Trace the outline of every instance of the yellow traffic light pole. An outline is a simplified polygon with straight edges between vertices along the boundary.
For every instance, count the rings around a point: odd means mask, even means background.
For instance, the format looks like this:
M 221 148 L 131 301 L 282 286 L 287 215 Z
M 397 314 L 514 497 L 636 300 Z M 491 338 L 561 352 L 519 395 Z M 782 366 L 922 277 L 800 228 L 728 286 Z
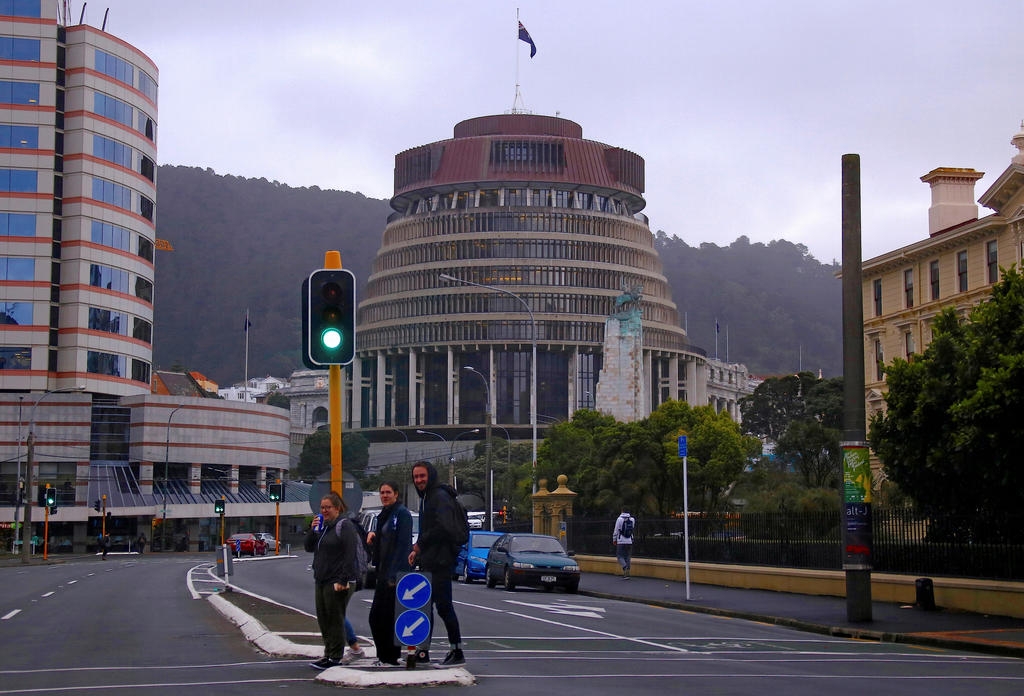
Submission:
M 280 526 L 280 497 L 278 497 L 275 507 L 275 555 L 279 555 L 280 549 L 280 542 L 279 540 L 280 536 L 279 532 Z M 281 479 L 276 479 L 276 484 L 281 484 Z
M 44 493 L 45 513 L 44 529 L 43 550 L 43 559 L 48 560 L 48 542 L 49 534 L 48 530 L 50 514 L 49 497 L 50 499 L 50 484 L 46 483 L 46 492 Z
M 342 485 L 342 427 L 341 408 L 342 402 L 341 365 L 333 364 L 328 367 L 330 452 L 331 458 L 331 483 L 330 490 L 336 491 L 340 496 L 343 492 Z M 342 264 L 340 251 L 325 251 L 324 264 L 324 269 L 342 269 Z

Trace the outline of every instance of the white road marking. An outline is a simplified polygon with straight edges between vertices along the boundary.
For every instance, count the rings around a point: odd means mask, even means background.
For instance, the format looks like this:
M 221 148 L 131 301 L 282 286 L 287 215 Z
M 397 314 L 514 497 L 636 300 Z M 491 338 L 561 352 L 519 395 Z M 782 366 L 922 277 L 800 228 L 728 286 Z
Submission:
M 0 617 L 0 620 L 6 620 L 11 618 L 21 612 L 21 610 L 20 609 L 16 609 L 11 611 L 7 614 L 2 617 Z
M 588 618 L 604 618 L 603 613 L 606 610 L 602 607 L 596 608 L 562 603 L 546 604 L 525 602 L 514 600 L 503 600 L 509 604 L 513 604 L 540 609 L 556 614 L 577 616 Z
M 45 593 L 42 595 L 40 595 L 44 598 L 51 596 L 56 593 L 52 591 Z

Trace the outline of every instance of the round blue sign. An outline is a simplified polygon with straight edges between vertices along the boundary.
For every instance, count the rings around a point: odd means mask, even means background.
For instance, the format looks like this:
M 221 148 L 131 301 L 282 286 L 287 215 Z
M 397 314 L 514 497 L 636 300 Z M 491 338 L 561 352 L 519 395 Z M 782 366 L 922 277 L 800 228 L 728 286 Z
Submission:
M 423 644 L 430 636 L 430 620 L 424 612 L 415 609 L 403 612 L 396 618 L 395 627 L 395 636 L 402 645 L 413 646 Z
M 403 575 L 399 578 L 396 587 L 396 599 L 402 607 L 410 609 L 418 609 L 426 605 L 431 599 L 431 589 L 429 580 L 425 574 L 412 572 Z

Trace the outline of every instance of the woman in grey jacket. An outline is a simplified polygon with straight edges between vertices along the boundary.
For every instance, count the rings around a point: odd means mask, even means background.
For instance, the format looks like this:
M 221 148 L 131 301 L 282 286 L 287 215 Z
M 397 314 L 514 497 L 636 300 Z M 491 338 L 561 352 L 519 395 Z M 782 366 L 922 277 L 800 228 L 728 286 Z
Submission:
M 312 566 L 316 590 L 315 601 L 317 619 L 325 646 L 324 657 L 310 664 L 317 669 L 325 669 L 341 664 L 346 644 L 344 623 L 347 606 L 356 586 L 357 577 L 356 544 L 361 543 L 354 525 L 342 515 L 347 509 L 340 495 L 332 491 L 321 499 L 320 509 L 324 521 L 320 526 L 316 517 L 304 541 L 305 551 L 314 553 Z

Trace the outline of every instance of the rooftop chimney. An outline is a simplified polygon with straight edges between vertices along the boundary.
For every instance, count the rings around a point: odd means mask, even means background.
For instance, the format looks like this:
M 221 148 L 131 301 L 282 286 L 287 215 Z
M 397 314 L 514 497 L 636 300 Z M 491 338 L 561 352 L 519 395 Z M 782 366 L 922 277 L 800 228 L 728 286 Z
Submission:
M 978 218 L 978 207 L 975 202 L 974 191 L 975 182 L 984 176 L 984 172 L 978 172 L 971 168 L 962 168 L 940 167 L 921 177 L 922 181 L 931 184 L 932 201 L 929 211 L 929 236 L 933 236 L 952 227 Z

